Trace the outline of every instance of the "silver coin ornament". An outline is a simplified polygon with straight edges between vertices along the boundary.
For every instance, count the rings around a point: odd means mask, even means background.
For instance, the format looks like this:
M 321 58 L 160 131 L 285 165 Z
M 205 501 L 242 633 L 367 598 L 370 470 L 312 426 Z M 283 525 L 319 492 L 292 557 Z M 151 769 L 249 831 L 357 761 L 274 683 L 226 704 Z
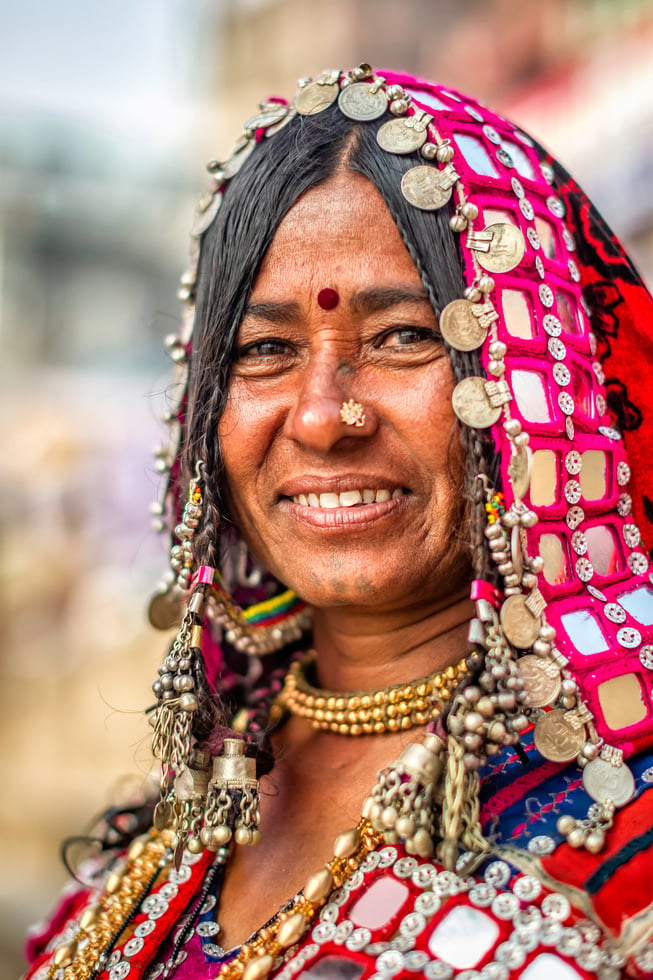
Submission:
M 309 115 L 316 114 L 323 111 L 331 105 L 332 105 L 338 96 L 340 89 L 338 83 L 326 84 L 320 84 L 316 82 L 312 82 L 300 89 L 295 98 L 294 105 L 297 112 L 302 115 Z
M 605 803 L 611 800 L 617 807 L 625 805 L 632 797 L 635 791 L 635 779 L 630 769 L 624 762 L 616 766 L 599 757 L 588 762 L 583 771 L 583 783 L 586 791 L 597 803 Z
M 575 728 L 568 721 L 565 710 L 557 708 L 549 711 L 538 719 L 534 731 L 534 743 L 541 755 L 551 761 L 560 762 L 567 762 L 573 760 L 581 750 L 585 741 L 585 734 L 582 726 Z
M 452 195 L 453 185 L 437 166 L 420 165 L 406 172 L 401 181 L 401 190 L 404 197 L 409 203 L 421 210 L 437 210 L 447 204 Z
M 485 379 L 478 377 L 468 377 L 459 382 L 452 393 L 452 402 L 455 414 L 462 422 L 470 427 L 483 429 L 489 427 L 497 422 L 501 414 L 501 407 L 493 406 L 490 402 L 485 387 Z
M 487 251 L 476 250 L 478 262 L 485 270 L 491 273 L 504 273 L 512 270 L 520 263 L 525 253 L 525 242 L 524 237 L 519 228 L 509 223 L 498 223 L 487 226 L 484 230 L 483 235 L 491 233 L 492 237 Z
M 223 170 L 223 175 L 225 180 L 230 179 L 237 174 L 253 150 L 256 144 L 254 140 L 250 139 L 243 146 L 238 148 L 225 164 Z
M 523 499 L 526 495 L 530 486 L 533 454 L 529 446 L 522 446 L 515 452 L 511 456 L 510 462 L 508 466 L 508 475 L 511 481 L 515 498 Z
M 540 619 L 532 614 L 526 603 L 526 598 L 521 594 L 516 594 L 508 597 L 501 606 L 500 617 L 502 628 L 509 642 L 520 649 L 526 649 L 532 646 L 539 636 L 541 625 Z
M 528 654 L 517 661 L 517 667 L 522 678 L 530 707 L 539 708 L 547 706 L 555 702 L 560 691 L 561 685 L 561 675 L 556 665 L 535 655 Z
M 222 193 L 218 190 L 207 203 L 207 206 L 202 210 L 198 210 L 191 231 L 192 238 L 200 238 L 213 222 L 217 214 L 222 202 Z
M 180 596 L 168 589 L 164 589 L 154 594 L 150 600 L 148 608 L 148 618 L 151 625 L 158 630 L 165 631 L 178 626 L 183 612 L 183 602 Z
M 405 118 L 394 118 L 382 124 L 377 133 L 377 141 L 381 148 L 388 152 L 399 155 L 409 154 L 420 149 L 425 142 L 427 134 L 425 129 L 419 130 L 412 126 L 407 126 Z
M 338 102 L 340 109 L 347 117 L 357 121 L 372 121 L 382 116 L 387 109 L 388 103 L 388 98 L 383 88 L 373 89 L 371 84 L 366 82 L 355 82 L 342 89 L 338 97 Z
M 474 314 L 474 304 L 467 300 L 461 299 L 452 301 L 442 310 L 439 323 L 440 331 L 445 341 L 453 348 L 460 351 L 469 351 L 477 349 L 481 346 L 487 335 L 487 328 L 482 325 L 479 318 Z
M 263 105 L 260 112 L 252 116 L 245 122 L 243 128 L 248 133 L 277 124 L 287 116 L 290 110 L 288 105 L 281 103 L 270 102 Z

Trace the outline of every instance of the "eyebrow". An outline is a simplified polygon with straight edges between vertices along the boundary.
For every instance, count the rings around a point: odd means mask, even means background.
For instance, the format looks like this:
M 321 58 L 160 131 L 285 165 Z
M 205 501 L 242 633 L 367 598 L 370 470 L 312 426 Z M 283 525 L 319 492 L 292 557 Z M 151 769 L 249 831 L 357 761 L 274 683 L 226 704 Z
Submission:
M 376 313 L 404 303 L 414 303 L 427 304 L 430 308 L 430 303 L 423 288 L 418 286 L 408 287 L 388 287 L 372 288 L 359 291 L 352 297 L 349 305 L 353 312 L 367 314 Z
M 244 317 L 250 317 L 275 324 L 285 324 L 297 321 L 300 317 L 301 313 L 300 305 L 295 301 L 279 303 L 270 302 L 252 303 L 247 305 L 244 312 Z
M 349 305 L 352 312 L 360 314 L 373 314 L 404 303 L 414 303 L 427 304 L 430 308 L 430 303 L 422 287 L 382 287 L 360 290 L 352 296 Z M 247 304 L 243 317 L 250 317 L 276 324 L 285 324 L 297 321 L 301 316 L 300 304 L 294 301 L 286 302 L 264 302 Z

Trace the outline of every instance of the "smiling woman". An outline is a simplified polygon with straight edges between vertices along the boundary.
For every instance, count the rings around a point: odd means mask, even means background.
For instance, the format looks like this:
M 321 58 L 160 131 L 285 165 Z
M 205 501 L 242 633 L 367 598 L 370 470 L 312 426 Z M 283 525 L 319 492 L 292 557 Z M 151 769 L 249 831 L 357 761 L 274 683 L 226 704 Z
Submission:
M 382 197 L 368 179 L 350 171 L 306 192 L 281 222 L 259 272 L 239 330 L 229 396 L 218 427 L 231 515 L 254 555 L 281 580 L 314 606 L 346 605 L 351 611 L 374 605 L 375 629 L 386 636 L 386 618 L 419 602 L 425 610 L 434 598 L 462 589 L 470 574 L 461 539 L 452 547 L 453 530 L 461 516 L 462 457 L 457 452 L 457 482 L 453 483 L 447 451 L 456 419 L 450 402 L 453 385 L 450 363 L 422 282 Z M 352 398 L 364 407 L 364 424 L 343 427 L 341 406 Z M 338 307 L 325 312 L 317 302 L 322 283 L 333 282 L 340 298 Z M 405 562 L 407 546 L 416 560 Z
M 291 106 L 271 99 L 249 123 L 232 159 L 208 165 L 213 178 L 193 229 L 192 266 L 182 284 L 189 311 L 171 349 L 179 366 L 162 515 L 173 530 L 171 583 L 152 600 L 151 618 L 162 629 L 182 622 L 155 680 L 152 717 L 160 794 L 135 814 L 114 816 L 104 836 L 104 857 L 79 869 L 79 884 L 31 947 L 31 977 L 71 980 L 140 977 L 366 980 L 420 975 L 435 980 L 533 980 L 653 976 L 650 805 L 652 728 L 653 592 L 637 518 L 648 535 L 646 445 L 651 436 L 650 393 L 633 363 L 651 358 L 652 301 L 623 252 L 575 183 L 532 139 L 487 109 L 443 87 L 362 67 L 303 82 Z M 621 384 L 612 416 L 605 370 Z M 633 464 L 633 480 L 618 422 L 624 427 Z

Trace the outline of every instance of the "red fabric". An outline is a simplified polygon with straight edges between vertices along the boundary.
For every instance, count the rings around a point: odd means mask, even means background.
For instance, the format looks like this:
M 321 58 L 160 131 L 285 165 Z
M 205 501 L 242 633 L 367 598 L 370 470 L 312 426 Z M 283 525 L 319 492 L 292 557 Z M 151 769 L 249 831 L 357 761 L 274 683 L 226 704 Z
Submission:
M 653 468 L 651 464 L 653 445 L 653 386 L 649 370 L 653 360 L 653 299 L 620 243 L 599 213 L 575 182 L 557 162 L 549 159 L 563 185 L 557 190 L 574 217 L 579 264 L 585 294 L 589 297 L 592 327 L 599 343 L 599 354 L 605 374 L 609 406 L 623 434 L 632 474 L 629 488 L 633 501 L 633 514 L 642 534 L 645 550 L 650 553 L 653 549 Z

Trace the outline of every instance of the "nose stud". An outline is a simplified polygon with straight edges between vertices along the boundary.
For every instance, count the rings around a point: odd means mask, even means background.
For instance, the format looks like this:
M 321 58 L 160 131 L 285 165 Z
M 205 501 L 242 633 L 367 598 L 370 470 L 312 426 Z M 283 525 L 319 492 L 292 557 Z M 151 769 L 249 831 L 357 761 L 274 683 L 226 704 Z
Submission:
M 348 426 L 362 427 L 365 422 L 365 413 L 362 405 L 352 399 L 343 402 L 340 408 L 340 418 L 343 423 Z

